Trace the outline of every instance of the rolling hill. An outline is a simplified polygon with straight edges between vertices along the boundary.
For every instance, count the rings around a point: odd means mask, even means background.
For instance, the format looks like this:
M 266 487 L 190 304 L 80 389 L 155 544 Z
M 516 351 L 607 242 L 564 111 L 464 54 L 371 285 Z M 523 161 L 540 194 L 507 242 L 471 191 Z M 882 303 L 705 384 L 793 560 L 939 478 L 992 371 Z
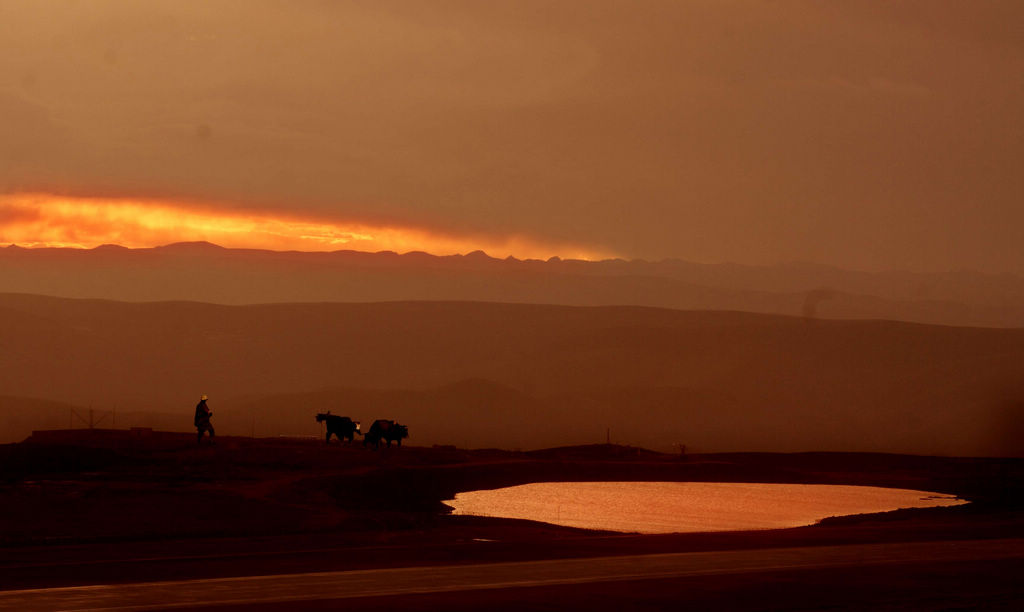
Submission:
M 613 441 L 667 449 L 682 443 L 696 450 L 851 450 L 970 455 L 1021 455 L 1024 430 L 1024 330 L 934 326 L 886 321 L 836 321 L 734 312 L 686 311 L 640 307 L 579 307 L 467 302 L 314 303 L 231 306 L 186 302 L 132 303 L 4 294 L 0 298 L 0 395 L 136 413 L 181 414 L 182 429 L 190 429 L 192 409 L 199 394 L 209 393 L 219 432 L 266 435 L 320 435 L 312 414 L 327 409 L 359 419 L 396 418 L 411 425 L 412 443 L 533 448 L 549 445 L 603 441 L 609 428 Z

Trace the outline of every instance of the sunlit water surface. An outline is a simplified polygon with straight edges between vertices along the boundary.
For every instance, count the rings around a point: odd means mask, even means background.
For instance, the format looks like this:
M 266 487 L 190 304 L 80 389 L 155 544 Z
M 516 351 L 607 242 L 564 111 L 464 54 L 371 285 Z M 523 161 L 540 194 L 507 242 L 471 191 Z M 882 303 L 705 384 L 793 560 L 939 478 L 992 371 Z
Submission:
M 644 533 L 698 532 L 786 528 L 813 524 L 826 517 L 888 511 L 897 509 L 957 505 L 967 502 L 948 495 L 911 490 L 855 486 L 746 483 L 659 482 L 552 482 L 459 493 L 445 504 L 454 508 L 453 514 L 525 519 L 579 528 Z

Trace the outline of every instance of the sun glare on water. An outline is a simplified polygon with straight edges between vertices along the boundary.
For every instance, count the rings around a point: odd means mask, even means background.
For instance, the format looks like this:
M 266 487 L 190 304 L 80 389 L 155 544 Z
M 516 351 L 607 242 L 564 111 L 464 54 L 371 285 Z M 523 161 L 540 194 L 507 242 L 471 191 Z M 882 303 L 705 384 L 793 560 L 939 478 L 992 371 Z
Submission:
M 263 211 L 243 211 L 192 204 L 155 200 L 70 197 L 45 194 L 0 195 L 0 245 L 15 244 L 25 247 L 55 247 L 92 248 L 104 244 L 116 244 L 131 248 L 146 248 L 178 242 L 206 241 L 230 248 L 311 251 L 355 250 L 360 251 L 423 251 L 438 255 L 465 253 L 481 250 L 492 256 L 546 259 L 553 256 L 589 260 L 609 258 L 612 254 L 568 244 L 554 244 L 519 236 L 453 236 L 422 228 L 376 225 L 358 222 L 341 222 L 297 214 Z

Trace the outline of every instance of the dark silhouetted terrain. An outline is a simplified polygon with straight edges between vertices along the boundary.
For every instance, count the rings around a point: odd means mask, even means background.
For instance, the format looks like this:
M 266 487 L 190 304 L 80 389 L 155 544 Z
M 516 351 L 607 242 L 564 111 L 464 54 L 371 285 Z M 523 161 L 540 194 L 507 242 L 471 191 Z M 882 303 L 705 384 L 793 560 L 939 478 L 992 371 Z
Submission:
M 349 544 L 397 543 L 409 529 L 426 529 L 411 538 L 447 540 L 444 531 L 491 526 L 500 530 L 584 536 L 597 533 L 530 522 L 450 515 L 443 502 L 459 492 L 538 482 L 585 481 L 684 481 L 842 484 L 910 488 L 955 495 L 973 503 L 964 506 L 896 511 L 868 518 L 876 522 L 907 523 L 926 533 L 904 532 L 900 537 L 932 539 L 937 525 L 949 520 L 969 529 L 952 539 L 1019 535 L 1022 526 L 1019 514 L 1024 461 L 1012 458 L 954 458 L 844 453 L 766 453 L 694 454 L 685 458 L 626 446 L 599 444 L 527 452 L 411 446 L 374 451 L 358 447 L 329 447 L 312 440 L 222 437 L 216 445 L 195 446 L 194 437 L 181 432 L 76 431 L 41 432 L 18 444 L 0 445 L 0 526 L 0 547 L 23 543 L 113 539 L 137 539 L 313 533 L 348 534 Z M 864 521 L 860 516 L 824 519 L 818 537 Z M 800 529 L 761 532 L 770 537 L 809 531 Z M 341 562 L 356 566 L 362 561 L 353 557 Z M 699 539 L 713 534 L 689 534 Z
M 330 253 L 280 252 L 223 248 L 206 243 L 184 243 L 149 249 L 128 249 L 110 245 L 90 250 L 0 248 L 0 291 L 72 297 L 141 301 L 186 300 L 230 304 L 330 301 L 335 302 L 365 302 L 407 300 L 461 300 L 589 306 L 636 305 L 679 309 L 730 310 L 829 318 L 886 319 L 936 324 L 1005 327 L 1024 327 L 1024 278 L 967 272 L 927 274 L 901 272 L 867 273 L 809 264 L 794 264 L 760 267 L 727 264 L 707 265 L 675 260 L 656 262 L 612 260 L 602 261 L 493 259 L 481 252 L 439 258 L 419 251 L 406 254 L 341 251 Z
M 30 430 L 71 422 L 70 411 L 49 401 L 114 412 L 118 427 L 143 426 L 189 430 L 198 395 L 208 393 L 218 432 L 242 435 L 322 435 L 313 415 L 328 410 L 369 423 L 376 418 L 392 418 L 409 425 L 412 445 L 455 444 L 466 447 L 528 448 L 604 441 L 609 429 L 613 441 L 667 450 L 683 443 L 698 451 L 758 450 L 773 451 L 834 450 L 969 455 L 1021 455 L 1024 425 L 1023 330 L 944 327 L 886 321 L 836 321 L 732 312 L 681 311 L 638 307 L 581 307 L 455 302 L 334 303 L 231 306 L 184 302 L 134 303 L 0 295 L 0 420 L 6 440 L 22 439 Z
M 746 609 L 762 609 L 765 582 L 788 587 L 769 594 L 772 608 L 833 607 L 873 608 L 891 601 L 898 609 L 991 603 L 1019 609 L 1020 538 L 1024 531 L 1020 513 L 1022 460 L 924 457 L 845 453 L 693 455 L 686 457 L 605 444 L 527 452 L 411 447 L 378 451 L 324 446 L 314 441 L 222 437 L 216 446 L 196 447 L 190 434 L 98 430 L 42 433 L 21 444 L 0 445 L 0 600 L 12 609 L 95 609 L 100 603 L 159 607 L 216 587 L 222 601 L 232 578 L 257 588 L 244 593 L 251 601 L 268 600 L 261 609 L 535 609 L 571 608 L 581 600 L 598 610 L 619 610 L 639 602 L 653 610 L 670 608 L 682 601 L 714 607 L 721 602 L 749 601 Z M 542 481 L 629 480 L 862 484 L 954 493 L 972 504 L 833 518 L 812 526 L 781 530 L 645 535 L 593 532 L 533 522 L 447 514 L 441 502 L 460 491 Z M 386 582 L 371 598 L 344 601 L 294 601 L 328 597 L 314 585 L 276 604 L 280 579 L 314 571 L 320 583 L 350 580 L 373 581 L 378 571 L 424 572 L 438 580 L 461 567 L 488 570 L 488 563 L 577 559 L 588 568 L 612 558 L 628 564 L 666 553 L 679 553 L 713 575 L 494 590 L 453 589 L 449 594 L 415 595 Z M 836 568 L 819 557 L 850 546 L 870 546 Z M 165 581 L 200 579 L 203 583 L 163 584 L 168 590 L 140 599 L 137 590 Z M 767 561 L 736 566 L 724 574 L 713 563 L 722 556 Z M 905 554 L 921 546 L 942 558 Z M 123 600 L 99 599 L 110 590 L 124 594 Z M 77 597 L 60 587 L 84 586 Z

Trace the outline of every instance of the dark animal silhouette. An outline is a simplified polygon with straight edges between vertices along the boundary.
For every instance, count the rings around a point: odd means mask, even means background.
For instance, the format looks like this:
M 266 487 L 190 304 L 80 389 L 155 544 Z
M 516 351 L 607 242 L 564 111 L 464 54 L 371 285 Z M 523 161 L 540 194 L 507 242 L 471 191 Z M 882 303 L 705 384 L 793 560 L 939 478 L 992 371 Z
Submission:
M 364 437 L 364 446 L 369 444 L 373 445 L 374 449 L 378 449 L 381 440 L 386 441 L 388 448 L 394 440 L 400 447 L 402 439 L 409 436 L 407 426 L 398 424 L 397 422 L 392 420 L 378 419 L 372 425 Z
M 363 435 L 360 429 L 360 422 L 351 420 L 349 417 L 333 415 L 329 413 L 320 413 L 316 415 L 316 422 L 326 422 L 326 429 L 327 431 L 325 440 L 328 444 L 332 435 L 336 435 L 340 442 L 346 439 L 350 444 L 354 439 L 355 434 Z

